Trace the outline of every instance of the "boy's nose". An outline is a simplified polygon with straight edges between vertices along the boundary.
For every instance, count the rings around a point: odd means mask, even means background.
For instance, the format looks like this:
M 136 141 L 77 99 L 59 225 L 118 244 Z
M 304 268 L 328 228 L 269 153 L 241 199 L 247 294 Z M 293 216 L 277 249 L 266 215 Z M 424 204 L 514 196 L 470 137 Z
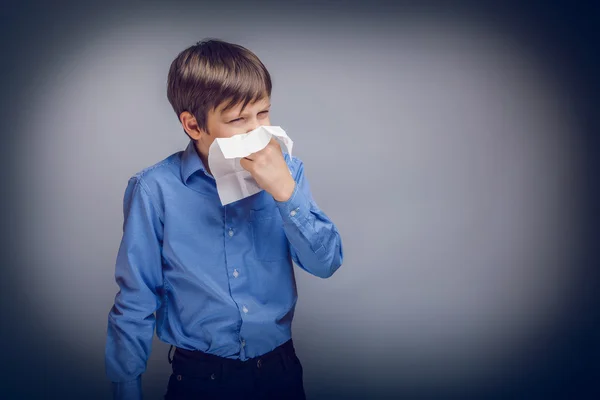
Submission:
M 246 130 L 247 128 L 247 132 L 245 133 L 248 133 L 252 131 L 260 126 L 260 124 L 257 119 L 255 119 L 250 121 L 249 121 Z

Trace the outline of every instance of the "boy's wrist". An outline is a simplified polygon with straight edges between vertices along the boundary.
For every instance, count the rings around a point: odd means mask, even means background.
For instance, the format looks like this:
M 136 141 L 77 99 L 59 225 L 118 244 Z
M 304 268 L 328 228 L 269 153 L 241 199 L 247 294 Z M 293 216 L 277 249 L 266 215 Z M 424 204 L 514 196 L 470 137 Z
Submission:
M 277 193 L 273 193 L 272 195 L 275 200 L 279 202 L 285 202 L 289 200 L 292 196 L 294 192 L 296 183 L 292 177 L 290 175 L 289 180 L 288 180 L 282 185 L 281 189 Z

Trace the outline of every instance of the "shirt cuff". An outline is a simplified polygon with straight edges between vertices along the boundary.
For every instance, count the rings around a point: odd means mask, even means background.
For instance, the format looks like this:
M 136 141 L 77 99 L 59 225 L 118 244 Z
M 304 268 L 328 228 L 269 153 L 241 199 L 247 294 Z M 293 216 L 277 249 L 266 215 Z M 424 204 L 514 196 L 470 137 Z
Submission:
M 112 382 L 113 396 L 114 400 L 127 400 L 131 399 L 136 400 L 142 400 L 142 395 L 141 376 L 139 376 L 135 379 L 130 381 L 122 382 Z
M 301 225 L 308 217 L 310 213 L 310 201 L 299 187 L 300 185 L 296 183 L 293 193 L 287 201 L 276 201 L 276 204 L 280 211 L 284 223 L 292 223 L 296 225 Z

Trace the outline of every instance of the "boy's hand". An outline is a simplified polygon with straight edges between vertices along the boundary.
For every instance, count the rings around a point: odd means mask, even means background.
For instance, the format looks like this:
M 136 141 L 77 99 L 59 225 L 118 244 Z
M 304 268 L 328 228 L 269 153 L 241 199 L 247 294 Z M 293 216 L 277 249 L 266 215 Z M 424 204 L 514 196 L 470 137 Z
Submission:
M 287 201 L 291 196 L 295 187 L 295 182 L 290 173 L 279 144 L 273 137 L 265 148 L 240 160 L 240 165 L 251 174 L 261 188 L 271 194 L 276 201 Z

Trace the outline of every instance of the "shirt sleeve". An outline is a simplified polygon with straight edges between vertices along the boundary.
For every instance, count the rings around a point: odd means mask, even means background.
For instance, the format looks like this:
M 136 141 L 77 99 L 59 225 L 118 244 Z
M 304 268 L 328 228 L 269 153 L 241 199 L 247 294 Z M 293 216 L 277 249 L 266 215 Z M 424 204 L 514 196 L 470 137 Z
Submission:
M 312 196 L 309 185 L 304 173 L 304 167 L 302 161 L 296 158 L 291 158 L 293 173 L 296 184 L 290 199 L 284 202 L 276 202 L 283 220 L 283 226 L 290 245 L 292 260 L 301 268 L 309 273 L 322 278 L 327 278 L 333 275 L 342 264 L 343 258 L 343 249 L 340 235 L 335 225 L 317 205 Z
M 140 177 L 134 177 L 129 180 L 124 196 L 123 207 L 124 219 L 122 240 L 118 251 L 115 272 L 115 279 L 120 289 L 115 298 L 114 304 L 108 315 L 107 338 L 105 352 L 105 360 L 106 374 L 112 383 L 113 399 L 142 399 L 141 374 L 145 371 L 151 348 L 155 325 L 155 312 L 160 306 L 160 298 L 158 292 L 162 286 L 162 273 L 161 250 L 163 228 L 157 209 L 151 199 L 147 187 Z

